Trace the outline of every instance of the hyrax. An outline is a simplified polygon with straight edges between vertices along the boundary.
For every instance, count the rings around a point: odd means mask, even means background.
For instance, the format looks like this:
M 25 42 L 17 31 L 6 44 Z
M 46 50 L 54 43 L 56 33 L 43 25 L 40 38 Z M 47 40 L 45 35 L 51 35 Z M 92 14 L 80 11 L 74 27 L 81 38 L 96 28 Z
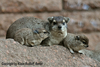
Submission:
M 14 36 L 16 32 L 17 31 L 23 28 L 27 28 L 31 29 L 35 28 L 33 29 L 40 28 L 44 28 L 45 25 L 47 29 L 48 25 L 47 27 L 48 23 L 47 21 L 44 21 L 40 19 L 32 17 L 24 17 L 22 18 L 21 18 L 17 20 L 11 25 L 7 31 L 6 36 L 7 39 L 10 38 L 14 39 Z
M 56 16 L 57 17 L 52 17 L 48 18 L 49 22 L 49 31 L 50 33 L 47 38 L 42 41 L 41 44 L 42 45 L 44 46 L 57 45 L 67 36 L 67 24 L 69 20 L 69 18 L 68 17 Z
M 100 62 L 100 51 L 91 50 L 85 49 L 83 49 L 78 52 L 81 53 L 91 58 Z
M 79 50 L 84 49 L 88 47 L 88 43 L 89 41 L 87 37 L 85 35 L 81 34 L 74 34 L 68 33 L 67 37 L 65 37 L 65 39 L 63 41 L 63 46 L 68 48 L 72 54 L 73 52 L 74 54 L 74 51 L 78 52 Z
M 41 41 L 47 37 L 47 34 L 45 29 L 39 29 L 41 28 L 36 29 L 32 29 L 32 30 L 28 28 L 23 28 L 17 31 L 16 32 L 14 36 L 14 40 L 19 42 L 20 44 L 29 46 L 33 46 L 40 45 Z

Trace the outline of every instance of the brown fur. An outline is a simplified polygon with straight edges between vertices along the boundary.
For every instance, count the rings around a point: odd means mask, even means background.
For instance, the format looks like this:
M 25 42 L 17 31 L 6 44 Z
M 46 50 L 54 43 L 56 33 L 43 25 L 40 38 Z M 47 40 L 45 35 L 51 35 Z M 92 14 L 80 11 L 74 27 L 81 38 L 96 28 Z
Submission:
M 68 33 L 67 37 L 63 40 L 63 46 L 67 47 L 70 51 L 72 53 L 74 53 L 74 51 L 78 52 L 80 50 L 88 47 L 88 42 L 89 42 L 88 38 L 84 35 L 80 34 L 82 35 Z
M 7 40 L 9 38 L 15 39 L 14 38 L 14 36 L 16 32 L 17 31 L 23 28 L 27 28 L 31 29 L 35 28 L 33 29 L 42 28 L 46 28 L 44 27 L 48 28 L 48 22 L 46 21 L 44 21 L 40 19 L 32 17 L 25 17 L 21 18 L 17 20 L 12 24 L 11 25 L 8 29 L 6 35 Z M 46 25 L 47 25 L 47 26 L 46 27 Z
M 33 28 L 32 30 L 28 28 L 24 28 L 19 30 L 15 33 L 14 38 L 14 40 L 19 42 L 21 44 L 29 46 L 35 46 L 40 45 L 41 41 L 47 37 L 47 33 L 43 33 L 47 31 L 44 29 L 36 29 L 37 32 L 38 30 L 38 33 L 33 32 L 35 31 Z
M 78 52 L 81 53 L 91 58 L 100 62 L 100 51 L 91 50 L 85 49 L 83 49 Z
M 56 16 L 57 17 L 52 17 L 48 18 L 49 22 L 49 30 L 50 34 L 49 34 L 48 38 L 44 39 L 41 44 L 42 45 L 47 46 L 56 45 L 60 43 L 67 35 L 67 23 L 69 20 L 69 18 L 68 17 Z

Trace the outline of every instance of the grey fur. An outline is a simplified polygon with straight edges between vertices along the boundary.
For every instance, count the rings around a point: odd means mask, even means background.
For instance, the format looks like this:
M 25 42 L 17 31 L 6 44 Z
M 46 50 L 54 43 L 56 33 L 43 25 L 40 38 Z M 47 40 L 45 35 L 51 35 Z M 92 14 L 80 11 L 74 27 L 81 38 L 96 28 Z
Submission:
M 78 52 L 81 53 L 91 58 L 100 62 L 100 51 L 91 50 L 85 49 L 83 49 Z
M 36 29 L 36 28 L 45 28 L 46 29 L 47 27 L 46 25 L 49 23 L 47 21 L 44 21 L 40 19 L 34 18 L 34 17 L 24 17 L 17 20 L 8 29 L 6 35 L 7 40 L 8 38 L 11 38 L 14 39 L 14 36 L 16 31 L 20 30 L 20 29 L 22 29 L 22 28 L 29 28 L 29 29 L 33 29 L 33 28 Z M 46 27 L 46 28 L 45 27 Z
M 14 36 L 14 40 L 19 42 L 20 44 L 30 46 L 35 46 L 40 45 L 41 41 L 47 37 L 47 33 L 43 33 L 46 32 L 45 29 L 36 29 L 34 30 L 33 28 L 32 30 L 28 28 L 23 28 L 17 31 L 16 32 Z M 38 33 L 33 32 L 36 30 L 38 31 Z
M 66 29 L 67 25 L 67 24 L 69 20 L 69 18 L 67 19 L 68 18 L 64 19 L 66 18 L 61 16 L 55 16 L 57 17 L 52 17 L 48 18 L 49 24 L 49 30 L 50 34 L 49 34 L 48 38 L 44 39 L 41 44 L 42 45 L 49 46 L 54 45 L 58 45 L 67 35 L 67 27 Z M 65 20 L 65 22 L 62 21 Z
M 89 42 L 88 38 L 84 35 L 80 34 L 81 35 L 77 34 L 74 34 L 68 33 L 67 37 L 61 42 L 63 42 L 63 46 L 68 48 L 72 54 L 73 52 L 74 54 L 74 51 L 78 52 L 80 50 L 88 47 L 88 42 Z

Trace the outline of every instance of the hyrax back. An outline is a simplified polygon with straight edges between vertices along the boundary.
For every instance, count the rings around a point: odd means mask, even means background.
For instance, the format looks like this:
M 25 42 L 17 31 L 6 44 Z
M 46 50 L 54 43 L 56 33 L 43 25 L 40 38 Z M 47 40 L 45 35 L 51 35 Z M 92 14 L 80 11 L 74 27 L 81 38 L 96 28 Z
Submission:
M 15 33 L 14 38 L 14 40 L 19 42 L 20 44 L 29 46 L 33 46 L 40 45 L 41 41 L 47 37 L 47 34 L 45 29 L 38 29 L 40 28 L 36 29 L 32 29 L 32 30 L 28 28 L 23 28 L 19 30 Z
M 79 34 L 74 34 L 68 33 L 67 37 L 63 40 L 63 45 L 69 49 L 71 53 L 74 53 L 74 51 L 78 52 L 79 50 L 84 49 L 88 47 L 88 42 L 89 42 L 88 38 L 84 35 L 83 34 L 77 35 Z
M 91 50 L 85 49 L 83 49 L 78 52 L 81 53 L 91 58 L 100 62 L 100 51 Z
M 33 29 L 40 28 L 44 28 L 44 26 L 47 22 L 48 21 L 44 21 L 40 19 L 32 17 L 25 17 L 21 18 L 17 20 L 11 25 L 7 31 L 6 36 L 6 38 L 12 38 L 13 39 L 16 31 L 21 30 L 19 29 L 26 28 L 32 29 L 35 28 Z
M 49 24 L 49 30 L 50 34 L 49 34 L 48 38 L 44 39 L 41 43 L 41 45 L 49 46 L 52 45 L 56 45 L 60 43 L 67 35 L 67 24 L 69 20 L 69 18 L 68 17 L 56 16 L 54 17 L 52 17 L 48 18 Z

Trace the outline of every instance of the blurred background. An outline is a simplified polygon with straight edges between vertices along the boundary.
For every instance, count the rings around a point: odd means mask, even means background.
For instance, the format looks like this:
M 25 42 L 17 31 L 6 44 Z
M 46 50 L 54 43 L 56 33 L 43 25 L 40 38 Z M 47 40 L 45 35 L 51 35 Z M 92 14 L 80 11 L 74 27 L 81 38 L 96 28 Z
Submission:
M 48 17 L 55 16 L 62 16 L 69 17 L 70 19 L 69 23 L 68 24 L 68 32 L 78 34 L 78 33 L 81 34 L 81 33 L 86 35 L 89 39 L 90 40 L 89 43 L 90 47 L 88 48 L 93 49 L 99 49 L 100 47 L 100 0 L 0 0 L 0 38 L 5 38 L 7 29 L 8 29 L 11 24 L 16 20 L 20 18 L 25 16 L 29 16 L 39 18 L 45 20 L 47 20 Z

